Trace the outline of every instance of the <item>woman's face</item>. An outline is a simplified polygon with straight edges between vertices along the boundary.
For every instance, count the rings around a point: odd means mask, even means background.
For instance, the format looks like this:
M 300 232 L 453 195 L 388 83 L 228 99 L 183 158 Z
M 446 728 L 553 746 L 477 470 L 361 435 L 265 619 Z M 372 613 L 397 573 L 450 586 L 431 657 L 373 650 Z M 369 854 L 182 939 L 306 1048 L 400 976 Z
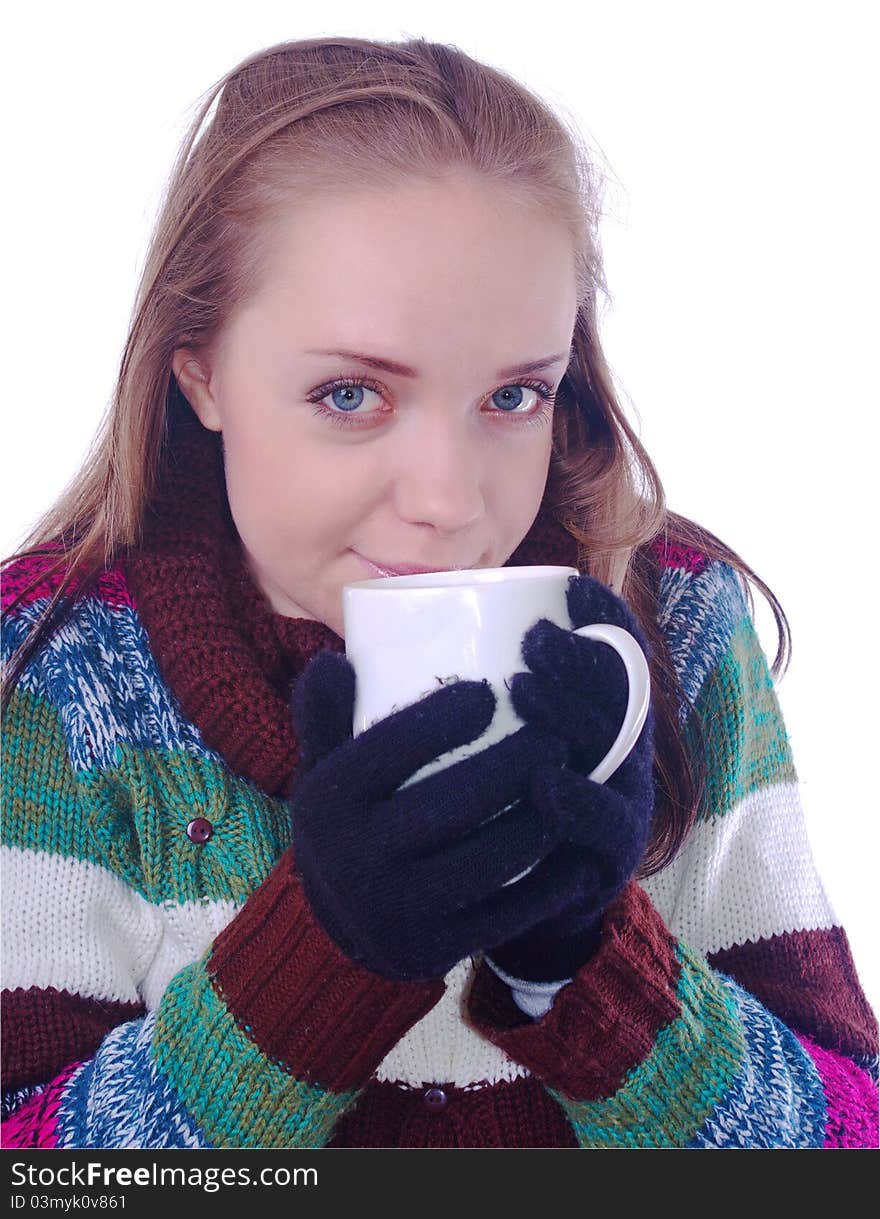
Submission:
M 364 191 L 296 208 L 273 233 L 269 269 L 256 295 L 234 315 L 209 354 L 178 348 L 172 364 L 178 383 L 205 427 L 222 432 L 228 499 L 250 570 L 273 608 L 284 615 L 319 619 L 343 636 L 342 589 L 346 583 L 382 575 L 367 560 L 389 569 L 408 565 L 427 570 L 502 566 L 529 530 L 541 503 L 551 454 L 552 406 L 541 394 L 555 391 L 567 367 L 576 311 L 574 256 L 564 228 L 504 199 L 503 189 L 459 177 L 441 183 L 412 182 L 384 193 Z M 520 368 L 539 360 L 543 368 Z

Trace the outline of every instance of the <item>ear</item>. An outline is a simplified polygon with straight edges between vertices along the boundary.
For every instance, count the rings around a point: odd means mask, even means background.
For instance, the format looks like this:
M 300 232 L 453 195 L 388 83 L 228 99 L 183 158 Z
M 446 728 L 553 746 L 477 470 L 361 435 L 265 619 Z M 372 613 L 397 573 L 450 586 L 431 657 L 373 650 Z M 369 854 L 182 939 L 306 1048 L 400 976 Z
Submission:
M 175 350 L 172 359 L 172 370 L 182 392 L 203 426 L 210 430 L 218 432 L 222 431 L 222 420 L 215 394 L 211 386 L 211 373 L 205 357 L 189 348 L 182 347 Z

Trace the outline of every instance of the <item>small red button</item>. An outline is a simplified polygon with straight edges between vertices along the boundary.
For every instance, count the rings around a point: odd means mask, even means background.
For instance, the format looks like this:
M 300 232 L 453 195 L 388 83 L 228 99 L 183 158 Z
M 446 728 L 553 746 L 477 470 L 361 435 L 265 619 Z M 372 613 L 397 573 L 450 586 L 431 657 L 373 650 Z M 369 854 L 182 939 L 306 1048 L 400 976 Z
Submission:
M 213 827 L 210 821 L 204 818 L 199 817 L 192 820 L 187 826 L 187 834 L 191 841 L 201 844 L 207 842 L 213 835 Z
M 448 1099 L 446 1092 L 442 1089 L 438 1087 L 433 1087 L 426 1091 L 423 1098 L 427 1108 L 434 1111 L 442 1109 L 446 1106 Z

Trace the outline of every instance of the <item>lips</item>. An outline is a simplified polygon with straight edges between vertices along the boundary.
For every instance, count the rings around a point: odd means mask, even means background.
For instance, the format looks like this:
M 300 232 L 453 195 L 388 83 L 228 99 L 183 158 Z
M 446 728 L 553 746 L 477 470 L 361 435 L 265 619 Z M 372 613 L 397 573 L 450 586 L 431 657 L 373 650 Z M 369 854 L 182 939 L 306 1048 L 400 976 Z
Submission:
M 371 560 L 355 551 L 352 551 L 375 576 L 384 577 L 403 575 L 413 575 L 431 573 L 442 571 L 464 569 L 459 565 L 450 565 L 439 564 L 432 566 L 426 566 L 409 563 L 389 563 Z

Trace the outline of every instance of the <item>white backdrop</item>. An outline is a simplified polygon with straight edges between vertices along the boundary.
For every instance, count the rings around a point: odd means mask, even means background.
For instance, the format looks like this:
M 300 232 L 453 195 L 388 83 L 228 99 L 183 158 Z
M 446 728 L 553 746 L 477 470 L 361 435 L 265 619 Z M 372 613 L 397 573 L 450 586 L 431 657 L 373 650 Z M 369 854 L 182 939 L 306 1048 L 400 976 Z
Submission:
M 609 180 L 604 238 L 607 277 L 615 301 L 603 324 L 606 349 L 624 399 L 665 484 L 670 507 L 708 526 L 744 557 L 777 593 L 793 627 L 793 664 L 778 688 L 800 774 L 814 852 L 872 1003 L 880 1008 L 880 967 L 874 947 L 877 923 L 876 642 L 870 530 L 875 522 L 877 261 L 876 102 L 868 83 L 875 70 L 871 2 L 653 2 L 544 0 L 533 15 L 501 3 L 325 1 L 320 10 L 284 2 L 154 3 L 148 6 L 89 3 L 19 6 L 7 42 L 2 85 L 5 115 L 6 357 L 0 547 L 6 555 L 73 474 L 109 400 L 145 247 L 162 186 L 197 98 L 218 76 L 254 50 L 286 39 L 331 34 L 398 39 L 416 35 L 453 43 L 525 81 L 578 125 L 598 152 Z M 758 594 L 758 623 L 766 652 L 775 654 L 775 624 Z

